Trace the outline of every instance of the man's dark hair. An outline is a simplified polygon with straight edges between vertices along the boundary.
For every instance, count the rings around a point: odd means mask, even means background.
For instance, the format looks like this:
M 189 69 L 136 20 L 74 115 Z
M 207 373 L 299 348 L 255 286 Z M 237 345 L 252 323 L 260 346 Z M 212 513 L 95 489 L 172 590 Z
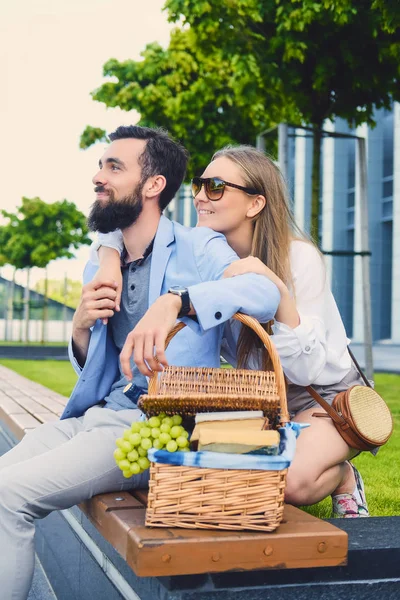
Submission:
M 142 169 L 141 176 L 141 185 L 150 177 L 156 175 L 163 175 L 166 180 L 166 186 L 160 195 L 159 204 L 160 211 L 163 211 L 175 195 L 182 183 L 185 176 L 187 164 L 189 156 L 187 151 L 182 145 L 171 138 L 166 130 L 159 128 L 151 128 L 138 126 L 120 126 L 108 136 L 111 141 L 129 138 L 147 140 L 146 146 L 139 158 L 139 163 Z

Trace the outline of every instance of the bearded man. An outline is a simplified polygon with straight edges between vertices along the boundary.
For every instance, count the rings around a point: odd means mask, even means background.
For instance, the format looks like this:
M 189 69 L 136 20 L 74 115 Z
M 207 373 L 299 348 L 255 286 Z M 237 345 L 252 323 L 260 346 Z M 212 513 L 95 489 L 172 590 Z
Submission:
M 271 281 L 259 275 L 248 274 L 228 279 L 220 279 L 227 266 L 238 258 L 222 235 L 204 227 L 192 230 L 166 219 L 161 213 L 177 192 L 184 178 L 187 161 L 187 152 L 163 130 L 131 126 L 118 128 L 110 137 L 111 142 L 99 162 L 99 169 L 93 179 L 97 196 L 89 217 L 90 228 L 103 232 L 122 229 L 125 250 L 122 261 L 123 287 L 121 306 L 117 308 L 115 284 L 96 275 L 97 266 L 90 260 L 85 269 L 81 300 L 74 317 L 72 338 L 69 349 L 71 361 L 79 377 L 60 421 L 46 424 L 27 434 L 20 443 L 0 458 L 0 547 L 5 549 L 0 558 L 0 587 L 3 598 L 19 600 L 27 599 L 34 569 L 34 542 L 35 520 L 44 517 L 54 510 L 66 509 L 100 493 L 146 486 L 147 472 L 126 480 L 114 460 L 115 439 L 142 415 L 135 402 L 147 387 L 146 377 L 168 363 L 185 366 L 219 366 L 219 352 L 223 325 L 238 309 L 266 322 L 272 318 L 279 302 L 279 292 Z M 177 318 L 184 318 L 188 326 L 174 338 L 165 353 L 165 339 Z M 133 368 L 133 392 L 128 399 L 122 391 Z

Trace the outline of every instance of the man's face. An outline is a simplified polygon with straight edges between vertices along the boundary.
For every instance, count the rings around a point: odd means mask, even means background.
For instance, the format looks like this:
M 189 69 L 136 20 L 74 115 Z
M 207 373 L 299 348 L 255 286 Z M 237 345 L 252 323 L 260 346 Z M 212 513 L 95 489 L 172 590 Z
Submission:
M 141 175 L 141 168 L 138 162 L 139 157 L 145 149 L 146 141 L 133 139 L 121 139 L 113 142 L 109 145 L 99 162 L 99 170 L 92 180 L 95 186 L 96 199 L 92 206 L 88 219 L 89 228 L 103 233 L 107 233 L 116 229 L 125 229 L 134 223 L 140 215 L 143 207 Z

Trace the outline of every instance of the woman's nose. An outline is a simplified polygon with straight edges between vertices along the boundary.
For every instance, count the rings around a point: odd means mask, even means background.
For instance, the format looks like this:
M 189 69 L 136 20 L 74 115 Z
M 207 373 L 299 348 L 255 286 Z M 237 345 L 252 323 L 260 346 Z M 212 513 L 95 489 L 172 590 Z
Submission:
M 199 201 L 208 202 L 208 199 L 205 192 L 205 186 L 206 185 L 202 184 L 200 190 L 197 194 L 196 196 L 196 200 Z

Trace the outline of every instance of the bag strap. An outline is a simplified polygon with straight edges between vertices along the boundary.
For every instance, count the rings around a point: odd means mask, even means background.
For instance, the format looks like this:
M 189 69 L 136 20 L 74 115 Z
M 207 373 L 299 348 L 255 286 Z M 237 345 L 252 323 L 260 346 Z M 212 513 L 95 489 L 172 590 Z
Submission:
M 306 389 L 311 396 L 315 399 L 335 422 L 339 424 L 345 422 L 344 418 L 339 415 L 332 407 L 329 403 L 324 400 L 320 394 L 311 386 L 306 386 Z M 372 388 L 370 383 L 361 369 L 354 355 L 349 346 L 347 348 L 351 358 L 358 371 L 365 383 L 368 387 Z
M 327 401 L 325 401 L 319 393 L 311 386 L 306 386 L 306 389 L 311 396 L 320 404 L 322 408 L 326 411 L 327 415 L 320 415 L 325 416 L 329 415 L 333 421 L 341 425 L 346 422 L 345 419 L 338 414 Z M 317 416 L 316 414 L 312 416 Z
M 369 381 L 361 369 L 354 355 L 349 346 L 348 347 L 348 351 L 351 357 L 353 362 L 362 378 L 367 386 L 371 388 L 373 388 L 372 387 Z

